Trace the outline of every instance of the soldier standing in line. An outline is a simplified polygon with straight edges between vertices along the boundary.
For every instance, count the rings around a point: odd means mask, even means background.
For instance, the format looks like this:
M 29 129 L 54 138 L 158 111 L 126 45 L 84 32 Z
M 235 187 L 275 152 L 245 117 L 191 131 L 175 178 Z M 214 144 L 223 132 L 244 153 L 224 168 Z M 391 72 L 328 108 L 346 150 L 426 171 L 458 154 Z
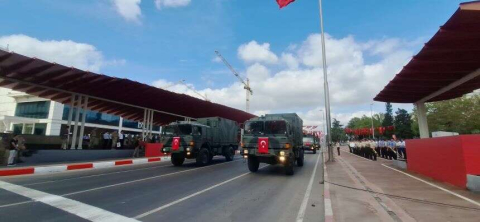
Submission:
M 117 131 L 113 131 L 111 134 L 111 149 L 116 149 L 118 146 L 117 141 L 118 143 L 118 137 L 119 139 L 118 133 Z
M 375 162 L 377 159 L 377 153 L 376 151 L 377 147 L 377 142 L 376 142 L 373 140 L 371 140 L 370 144 L 371 150 L 372 158 Z

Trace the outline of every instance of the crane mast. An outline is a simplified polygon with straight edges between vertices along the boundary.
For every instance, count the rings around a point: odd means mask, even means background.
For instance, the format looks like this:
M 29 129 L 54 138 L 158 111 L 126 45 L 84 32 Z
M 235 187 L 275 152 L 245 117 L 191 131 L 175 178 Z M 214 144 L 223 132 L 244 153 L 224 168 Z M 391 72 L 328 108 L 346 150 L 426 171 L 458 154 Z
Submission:
M 243 80 L 240 76 L 228 62 L 220 53 L 219 51 L 215 51 L 216 54 L 222 61 L 230 70 L 239 80 L 244 86 L 244 88 L 246 91 L 246 112 L 249 112 L 249 109 L 250 95 L 253 95 L 253 92 L 250 86 L 249 79 Z

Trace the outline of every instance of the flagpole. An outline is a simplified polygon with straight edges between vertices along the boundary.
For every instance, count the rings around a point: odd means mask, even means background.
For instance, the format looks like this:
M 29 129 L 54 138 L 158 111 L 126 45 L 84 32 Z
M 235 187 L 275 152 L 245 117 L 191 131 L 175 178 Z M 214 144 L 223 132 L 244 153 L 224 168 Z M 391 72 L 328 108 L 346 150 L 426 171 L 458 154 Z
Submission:
M 322 49 L 322 53 L 324 81 L 324 91 L 325 103 L 326 123 L 327 127 L 326 128 L 327 133 L 326 142 L 328 146 L 328 154 L 329 156 L 328 161 L 333 162 L 334 160 L 333 150 L 332 148 L 331 125 L 330 106 L 329 89 L 328 85 L 327 68 L 326 54 L 325 45 L 325 41 L 324 30 L 323 19 L 322 0 L 319 0 L 320 21 L 321 35 Z

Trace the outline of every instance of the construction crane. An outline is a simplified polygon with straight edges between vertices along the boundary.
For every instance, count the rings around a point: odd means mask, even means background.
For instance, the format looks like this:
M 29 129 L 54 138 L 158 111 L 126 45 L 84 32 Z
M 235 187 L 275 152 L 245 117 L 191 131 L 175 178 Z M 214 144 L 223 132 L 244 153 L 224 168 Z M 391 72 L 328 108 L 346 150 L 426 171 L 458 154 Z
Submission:
M 249 109 L 250 95 L 253 95 L 253 92 L 249 84 L 249 80 L 250 79 L 246 78 L 245 82 L 240 76 L 226 60 L 220 53 L 219 51 L 215 51 L 216 54 L 230 70 L 240 81 L 244 86 L 244 88 L 246 91 L 246 112 L 249 112 Z
M 183 85 L 187 87 L 187 88 L 191 90 L 196 94 L 202 98 L 206 101 L 210 102 L 209 98 L 208 100 L 206 93 L 205 95 L 203 95 L 197 91 L 192 87 L 185 83 L 185 80 L 182 80 L 178 82 L 178 83 Z

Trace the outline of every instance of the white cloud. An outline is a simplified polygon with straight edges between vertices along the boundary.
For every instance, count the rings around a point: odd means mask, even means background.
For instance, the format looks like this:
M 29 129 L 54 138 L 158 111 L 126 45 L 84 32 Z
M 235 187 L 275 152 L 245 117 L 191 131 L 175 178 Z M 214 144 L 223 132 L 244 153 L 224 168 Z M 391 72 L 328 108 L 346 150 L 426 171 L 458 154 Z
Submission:
M 297 112 L 303 118 L 306 125 L 320 125 L 323 120 L 319 109 L 323 109 L 323 80 L 321 42 L 320 35 L 312 34 L 306 40 L 291 47 L 281 54 L 280 60 L 271 50 L 268 43 L 259 44 L 254 41 L 241 45 L 238 50 L 239 58 L 248 63 L 242 73 L 248 77 L 253 91 L 250 106 L 251 112 L 256 114 L 283 112 Z M 358 42 L 351 35 L 344 38 L 335 38 L 326 34 L 326 42 L 330 96 L 332 108 L 332 118 L 336 118 L 345 124 L 353 117 L 371 113 L 367 111 L 359 111 L 372 102 L 375 95 L 385 86 L 410 58 L 413 53 L 412 47 L 417 46 L 405 40 L 393 40 L 387 39 L 364 42 Z M 229 86 L 216 89 L 208 88 L 199 91 L 207 93 L 212 101 L 245 110 L 245 90 L 239 82 L 235 82 Z
M 10 50 L 20 54 L 45 60 L 51 62 L 55 62 L 63 65 L 76 67 L 77 68 L 94 72 L 98 72 L 102 66 L 109 65 L 110 61 L 105 61 L 101 52 L 91 45 L 83 43 L 79 43 L 69 40 L 62 40 L 58 41 L 54 40 L 49 40 L 43 41 L 24 35 L 12 35 L 8 36 L 0 36 L 0 45 L 6 46 L 8 44 Z M 125 63 L 125 60 L 113 60 L 112 63 L 119 64 Z
M 127 21 L 138 23 L 141 23 L 140 18 L 142 14 L 140 6 L 141 0 L 111 0 L 117 13 L 119 14 Z
M 244 61 L 248 63 L 261 62 L 272 64 L 277 62 L 278 58 L 274 53 L 270 51 L 270 44 L 268 43 L 259 44 L 255 41 L 254 41 L 249 42 L 249 43 L 241 45 L 238 49 L 238 56 Z
M 191 2 L 191 0 L 155 0 L 155 4 L 157 8 L 158 9 L 170 7 L 183 7 L 189 5 Z

